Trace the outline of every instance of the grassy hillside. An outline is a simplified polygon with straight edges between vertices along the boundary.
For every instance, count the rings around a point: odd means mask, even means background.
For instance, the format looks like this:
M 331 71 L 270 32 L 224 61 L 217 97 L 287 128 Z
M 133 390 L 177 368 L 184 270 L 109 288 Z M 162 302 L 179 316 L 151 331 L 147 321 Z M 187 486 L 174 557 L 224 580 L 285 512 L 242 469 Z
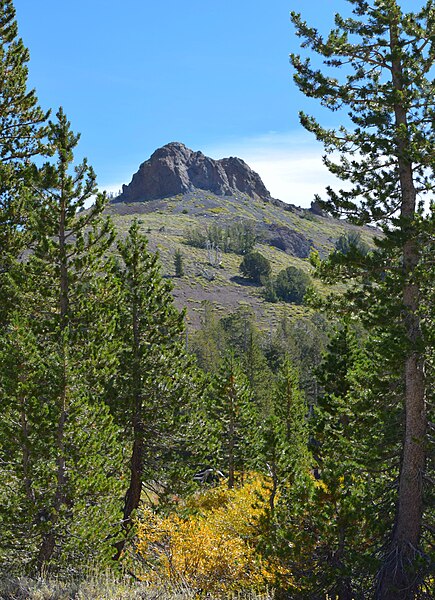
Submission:
M 232 253 L 221 253 L 221 263 L 219 267 L 211 266 L 207 249 L 193 247 L 187 243 L 187 231 L 194 229 L 203 230 L 217 224 L 224 227 L 240 221 L 254 225 L 258 240 L 255 249 L 262 253 L 271 263 L 273 275 L 289 266 L 295 266 L 309 273 L 311 269 L 308 259 L 309 249 L 316 249 L 324 257 L 333 247 L 336 239 L 344 232 L 353 229 L 359 229 L 364 241 L 371 243 L 375 231 L 369 228 L 357 228 L 343 221 L 315 215 L 309 211 L 279 202 L 265 202 L 242 195 L 229 197 L 215 196 L 208 192 L 198 192 L 155 201 L 129 203 L 112 203 L 107 209 L 121 235 L 125 235 L 133 219 L 138 218 L 143 233 L 148 237 L 150 250 L 159 252 L 164 274 L 173 281 L 175 302 L 179 308 L 187 307 L 187 322 L 190 327 L 197 327 L 202 310 L 201 305 L 203 301 L 211 301 L 222 316 L 244 305 L 249 305 L 256 314 L 260 327 L 267 328 L 273 326 L 285 310 L 291 317 L 306 313 L 306 309 L 299 306 L 281 303 L 273 304 L 262 299 L 262 288 L 249 282 L 240 276 L 239 267 L 242 257 Z M 174 276 L 174 253 L 181 250 L 184 266 L 184 276 L 180 278 Z

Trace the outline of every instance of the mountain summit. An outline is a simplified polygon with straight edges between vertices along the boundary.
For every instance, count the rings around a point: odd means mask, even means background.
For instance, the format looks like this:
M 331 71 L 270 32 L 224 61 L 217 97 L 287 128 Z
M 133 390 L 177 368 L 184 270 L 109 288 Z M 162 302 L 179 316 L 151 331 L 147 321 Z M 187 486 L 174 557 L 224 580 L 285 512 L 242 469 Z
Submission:
M 122 193 L 113 201 L 118 202 L 130 202 L 154 200 L 192 192 L 196 189 L 205 190 L 219 196 L 229 196 L 239 193 L 243 193 L 253 198 L 264 200 L 270 200 L 270 194 L 264 185 L 259 175 L 255 172 L 240 158 L 232 157 L 215 160 L 206 156 L 201 152 L 192 151 L 183 144 L 178 142 L 172 142 L 156 150 L 149 159 L 140 165 L 139 169 L 133 176 L 131 183 L 122 187 Z

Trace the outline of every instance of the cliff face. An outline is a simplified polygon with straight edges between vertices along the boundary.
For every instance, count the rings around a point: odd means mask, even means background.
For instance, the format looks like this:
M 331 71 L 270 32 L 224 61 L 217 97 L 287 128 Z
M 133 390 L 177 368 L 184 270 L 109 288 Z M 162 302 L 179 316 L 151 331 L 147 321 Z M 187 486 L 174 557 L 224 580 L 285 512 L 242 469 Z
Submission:
M 241 159 L 233 157 L 216 160 L 211 159 L 200 152 L 194 152 L 179 142 L 172 142 L 155 151 L 148 160 L 141 164 L 138 171 L 134 174 L 131 183 L 123 186 L 121 195 L 116 198 L 114 202 L 131 202 L 153 200 L 191 192 L 197 189 L 209 191 L 217 195 L 232 195 L 242 192 L 253 198 L 269 200 L 271 196 L 258 174 L 251 170 L 249 166 Z

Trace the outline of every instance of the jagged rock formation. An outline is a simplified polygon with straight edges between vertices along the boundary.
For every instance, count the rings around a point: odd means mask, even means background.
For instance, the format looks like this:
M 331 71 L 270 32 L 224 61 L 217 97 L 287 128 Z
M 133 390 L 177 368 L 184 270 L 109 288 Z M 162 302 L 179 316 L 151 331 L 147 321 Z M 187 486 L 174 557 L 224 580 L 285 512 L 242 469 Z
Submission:
M 206 157 L 203 153 L 190 150 L 182 143 L 172 142 L 155 151 L 148 160 L 141 164 L 138 171 L 134 174 L 131 183 L 123 186 L 121 195 L 116 198 L 113 202 L 130 202 L 154 200 L 192 192 L 196 189 L 205 190 L 220 196 L 224 195 L 229 196 L 239 193 L 244 193 L 253 198 L 258 198 L 264 200 L 270 200 L 270 194 L 264 185 L 259 175 L 252 170 L 243 160 L 233 157 L 216 160 Z

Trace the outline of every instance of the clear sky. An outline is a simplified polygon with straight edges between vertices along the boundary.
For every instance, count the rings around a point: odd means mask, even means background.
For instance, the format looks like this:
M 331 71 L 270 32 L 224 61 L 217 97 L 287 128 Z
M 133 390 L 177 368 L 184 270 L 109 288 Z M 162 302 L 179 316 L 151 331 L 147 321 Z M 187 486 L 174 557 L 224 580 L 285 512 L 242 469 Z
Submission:
M 29 82 L 36 90 L 42 107 L 56 109 L 62 104 L 71 122 L 73 130 L 82 134 L 78 157 L 87 156 L 95 170 L 101 187 L 113 191 L 128 183 L 140 164 L 157 148 L 171 141 L 179 141 L 214 158 L 237 155 L 258 171 L 274 197 L 307 207 L 316 192 L 321 192 L 332 179 L 321 164 L 322 149 L 298 124 L 298 109 L 317 114 L 317 106 L 304 98 L 292 82 L 288 53 L 298 51 L 298 41 L 293 32 L 289 16 L 292 9 L 301 12 L 307 21 L 320 28 L 332 25 L 334 12 L 349 12 L 349 2 L 341 0 L 15 0 L 20 35 L 30 51 Z M 404 4 L 419 4 L 414 0 L 404 0 Z

